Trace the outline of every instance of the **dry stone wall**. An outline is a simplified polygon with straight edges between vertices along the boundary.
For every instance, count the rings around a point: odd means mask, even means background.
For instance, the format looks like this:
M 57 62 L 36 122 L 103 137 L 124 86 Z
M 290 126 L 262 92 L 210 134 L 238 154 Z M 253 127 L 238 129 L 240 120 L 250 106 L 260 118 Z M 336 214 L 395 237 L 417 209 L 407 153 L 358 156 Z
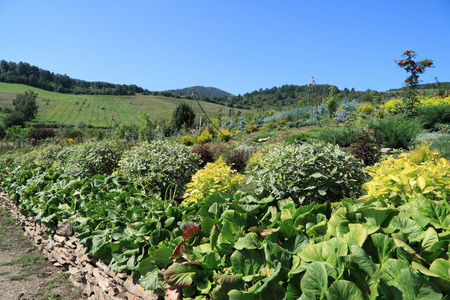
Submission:
M 22 215 L 5 193 L 0 192 L 0 204 L 11 213 L 11 216 L 22 229 L 24 233 L 35 245 L 39 249 L 44 253 L 48 260 L 68 273 L 74 285 L 82 288 L 84 292 L 83 297 L 89 299 L 110 300 L 151 300 L 164 299 L 163 295 L 159 295 L 152 291 L 144 290 L 140 285 L 135 283 L 130 275 L 123 273 L 115 273 L 104 263 L 93 257 L 83 254 L 84 246 L 76 241 L 78 240 L 73 236 L 73 230 L 69 220 L 58 225 L 57 234 L 47 235 L 45 232 L 45 227 L 32 218 L 28 218 Z

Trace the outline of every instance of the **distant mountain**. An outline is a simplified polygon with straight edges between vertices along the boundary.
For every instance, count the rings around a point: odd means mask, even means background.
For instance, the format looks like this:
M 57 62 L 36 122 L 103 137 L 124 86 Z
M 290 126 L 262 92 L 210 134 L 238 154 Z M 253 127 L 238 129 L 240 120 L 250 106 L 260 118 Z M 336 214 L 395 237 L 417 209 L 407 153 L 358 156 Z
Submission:
M 187 87 L 182 89 L 178 89 L 168 90 L 166 92 L 177 94 L 181 96 L 191 96 L 194 91 L 197 98 L 208 98 L 225 97 L 227 98 L 232 96 L 232 94 L 214 87 L 194 86 L 192 87 Z

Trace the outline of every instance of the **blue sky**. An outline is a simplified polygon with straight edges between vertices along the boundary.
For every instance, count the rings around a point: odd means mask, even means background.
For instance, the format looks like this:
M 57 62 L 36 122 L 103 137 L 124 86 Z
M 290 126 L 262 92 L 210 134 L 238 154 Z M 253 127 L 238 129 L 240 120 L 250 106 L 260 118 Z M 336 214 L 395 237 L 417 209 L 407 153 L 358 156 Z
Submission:
M 50 71 L 89 81 L 102 81 L 121 84 L 135 84 L 155 92 L 198 85 L 215 87 L 237 95 L 256 90 L 289 84 L 304 85 L 309 83 L 313 74 L 318 84 L 334 84 L 340 89 L 373 90 L 381 91 L 401 87 L 407 73 L 395 64 L 406 48 L 416 51 L 418 59 L 433 59 L 436 67 L 425 72 L 421 77 L 425 83 L 435 82 L 434 76 L 441 82 L 450 81 L 450 0 L 417 1 L 413 0 L 345 1 L 257 0 L 158 0 L 106 1 L 84 0 L 70 1 L 0 0 L 0 59 L 17 62 L 22 61 Z

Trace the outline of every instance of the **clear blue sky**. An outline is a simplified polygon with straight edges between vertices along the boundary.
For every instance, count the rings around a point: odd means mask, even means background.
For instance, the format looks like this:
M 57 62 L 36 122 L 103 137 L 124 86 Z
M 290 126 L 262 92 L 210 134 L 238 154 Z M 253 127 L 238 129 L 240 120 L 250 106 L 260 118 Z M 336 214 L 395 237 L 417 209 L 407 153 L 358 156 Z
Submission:
M 0 59 L 17 62 L 22 61 L 50 71 L 89 81 L 102 81 L 120 84 L 135 84 L 155 92 L 198 85 L 215 87 L 237 95 L 256 90 L 289 84 L 304 85 L 309 83 L 313 74 L 318 84 L 335 84 L 339 89 L 374 90 L 381 91 L 401 87 L 407 73 L 394 63 L 406 49 L 416 50 L 419 59 L 427 58 L 435 60 L 435 68 L 427 70 L 421 77 L 425 83 L 435 82 L 434 76 L 442 82 L 450 80 L 450 1 L 383 0 L 373 1 L 230 0 L 224 1 L 202 0 L 133 0 L 129 1 L 63 0 L 0 0 Z

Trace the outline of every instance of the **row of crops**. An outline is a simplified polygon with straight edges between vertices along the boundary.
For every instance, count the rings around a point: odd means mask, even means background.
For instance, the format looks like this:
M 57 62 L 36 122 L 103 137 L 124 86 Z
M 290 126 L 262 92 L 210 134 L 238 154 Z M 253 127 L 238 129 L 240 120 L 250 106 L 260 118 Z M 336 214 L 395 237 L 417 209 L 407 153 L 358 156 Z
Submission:
M 221 180 L 211 183 L 207 191 L 193 201 L 173 200 L 196 187 L 189 179 L 198 169 L 199 158 L 187 147 L 167 142 L 157 142 L 120 146 L 112 142 L 101 142 L 61 148 L 47 147 L 20 156 L 4 155 L 0 160 L 2 170 L 1 185 L 23 214 L 45 224 L 51 234 L 59 222 L 71 219 L 77 239 L 85 245 L 88 253 L 107 263 L 114 272 L 128 272 L 146 289 L 163 289 L 168 299 L 429 299 L 449 299 L 450 287 L 450 163 L 438 155 L 422 149 L 422 155 L 413 152 L 385 160 L 362 173 L 361 165 L 334 145 L 293 146 L 270 150 L 251 162 L 248 170 L 258 187 L 257 192 L 220 192 Z M 220 168 L 208 163 L 201 171 L 216 179 Z

